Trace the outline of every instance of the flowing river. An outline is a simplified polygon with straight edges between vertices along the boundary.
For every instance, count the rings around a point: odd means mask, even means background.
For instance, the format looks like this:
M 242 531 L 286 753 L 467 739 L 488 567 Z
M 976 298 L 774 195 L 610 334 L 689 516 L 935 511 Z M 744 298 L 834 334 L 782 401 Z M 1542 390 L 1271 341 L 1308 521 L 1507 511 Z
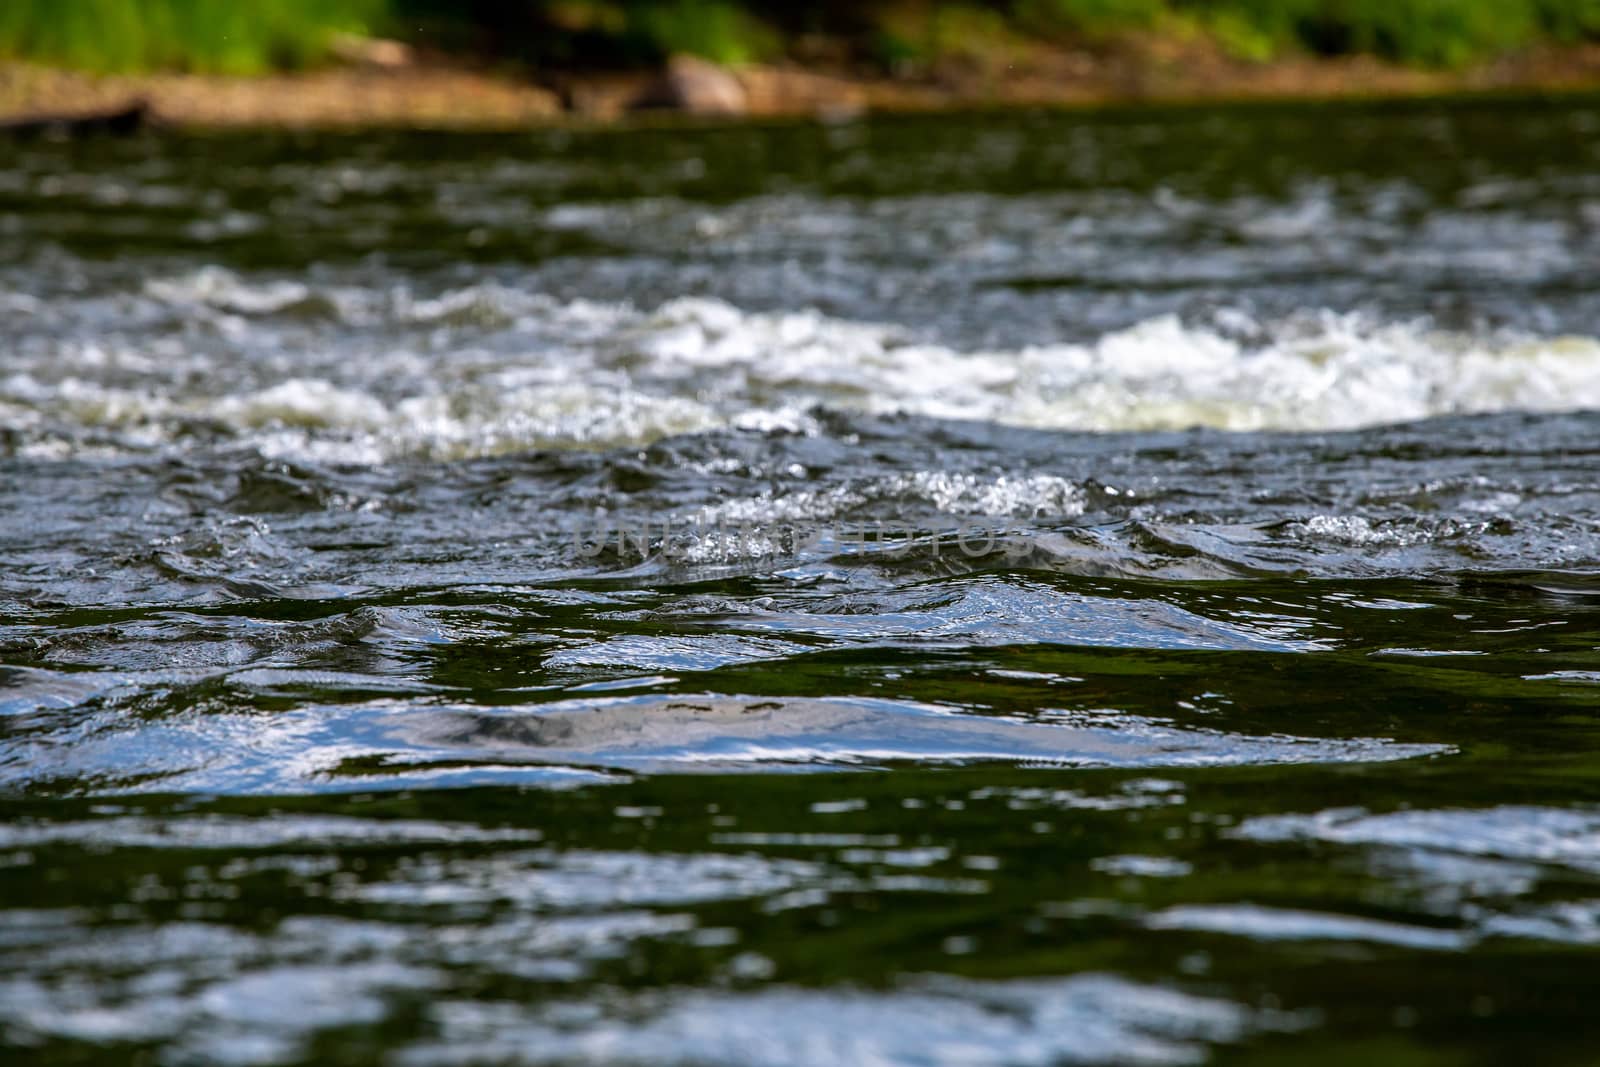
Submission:
M 1600 900 L 1600 101 L 1574 100 L 896 118 L 849 123 L 460 135 L 198 135 L 0 146 L 0 1040 L 8 1063 L 918 1065 L 1113 1063 L 1546 1063 L 1593 1054 Z

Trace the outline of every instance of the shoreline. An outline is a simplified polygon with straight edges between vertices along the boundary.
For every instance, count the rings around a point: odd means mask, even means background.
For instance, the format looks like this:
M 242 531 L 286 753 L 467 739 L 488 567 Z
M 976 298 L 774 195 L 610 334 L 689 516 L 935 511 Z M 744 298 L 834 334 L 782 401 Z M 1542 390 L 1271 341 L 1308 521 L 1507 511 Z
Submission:
M 603 73 L 554 71 L 535 79 L 441 63 L 420 63 L 397 69 L 354 66 L 247 78 L 177 74 L 92 75 L 18 62 L 0 62 L 0 124 L 88 115 L 144 104 L 152 125 L 175 130 L 379 130 L 511 132 L 533 128 L 649 126 L 688 118 L 727 121 L 775 119 L 847 120 L 870 114 L 930 114 L 1025 108 L 1080 109 L 1288 104 L 1306 105 L 1488 97 L 1557 97 L 1600 92 L 1600 44 L 1542 47 L 1460 70 L 1419 69 L 1363 56 L 1328 58 L 1293 56 L 1261 64 L 1231 59 L 1204 45 L 1155 41 L 1098 53 L 1054 50 L 998 66 L 950 65 L 911 77 L 871 76 L 784 64 L 726 69 L 691 60 L 694 76 L 718 79 L 736 95 L 738 107 L 696 108 L 691 94 L 645 111 L 635 105 L 660 92 L 666 74 L 649 70 Z

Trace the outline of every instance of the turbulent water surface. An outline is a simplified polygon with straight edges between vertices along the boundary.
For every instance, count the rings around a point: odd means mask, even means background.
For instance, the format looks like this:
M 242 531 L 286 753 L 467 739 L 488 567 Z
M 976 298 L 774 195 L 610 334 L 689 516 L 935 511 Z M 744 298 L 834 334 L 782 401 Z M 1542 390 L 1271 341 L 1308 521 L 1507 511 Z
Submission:
M 1592 982 L 1600 952 L 1600 582 L 1600 104 L 1582 101 L 1345 109 L 983 116 L 795 126 L 452 137 L 225 136 L 0 146 L 0 1024 L 8 1062 L 881 1065 L 1237 1062 L 1555 1062 L 1594 1052 Z

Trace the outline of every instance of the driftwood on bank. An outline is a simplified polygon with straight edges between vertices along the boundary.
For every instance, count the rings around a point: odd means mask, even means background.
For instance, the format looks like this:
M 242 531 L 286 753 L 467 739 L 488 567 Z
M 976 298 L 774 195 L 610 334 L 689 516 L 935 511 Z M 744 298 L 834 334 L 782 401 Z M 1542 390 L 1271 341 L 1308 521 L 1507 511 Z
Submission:
M 152 115 L 148 101 L 138 100 L 119 108 L 88 112 L 26 115 L 0 121 L 0 137 L 21 138 L 37 137 L 71 139 L 99 136 L 129 136 L 151 125 Z

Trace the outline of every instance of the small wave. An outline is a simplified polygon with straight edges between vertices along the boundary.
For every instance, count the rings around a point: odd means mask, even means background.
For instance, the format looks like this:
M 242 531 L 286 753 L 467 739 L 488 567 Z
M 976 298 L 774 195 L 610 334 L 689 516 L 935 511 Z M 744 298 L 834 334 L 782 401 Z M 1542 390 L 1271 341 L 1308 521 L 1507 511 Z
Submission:
M 1252 818 L 1235 829 L 1235 837 L 1260 842 L 1308 841 L 1344 845 L 1376 846 L 1426 853 L 1452 854 L 1563 866 L 1590 873 L 1600 873 L 1600 811 L 1513 806 L 1505 806 L 1476 810 L 1422 810 L 1373 814 L 1360 809 L 1335 809 L 1308 815 L 1277 815 Z
M 501 783 L 554 786 L 615 781 L 617 774 L 862 768 L 912 761 L 929 765 L 997 762 L 1060 767 L 1183 767 L 1390 761 L 1442 754 L 1447 747 L 1374 738 L 1328 739 L 1282 735 L 1256 736 L 1181 727 L 1136 715 L 1105 716 L 1088 723 L 1018 720 L 962 713 L 954 708 L 880 699 L 710 697 L 616 697 L 566 700 L 530 712 L 383 700 L 357 705 L 315 705 L 280 714 L 266 727 L 255 716 L 211 712 L 147 724 L 130 718 L 59 748 L 50 762 L 0 768 L 0 785 L 95 780 L 99 792 L 163 790 L 255 794 L 407 788 L 423 783 Z
M 980 1062 L 1019 1066 L 1079 1063 L 1171 1064 L 1204 1061 L 1209 1044 L 1238 1040 L 1256 1031 L 1300 1028 L 1302 1020 L 1102 975 L 1087 974 L 1061 979 L 988 983 L 928 977 L 885 992 L 773 989 L 750 993 L 693 993 L 650 1007 L 576 1026 L 562 1017 L 588 1014 L 559 1004 L 541 1011 L 502 1006 L 498 1011 L 467 1004 L 445 1005 L 445 1040 L 408 1048 L 400 1061 L 409 1067 L 493 1061 L 520 1064 L 586 1063 L 619 1065 L 666 1062 L 777 1067 L 823 1063 L 861 1063 L 941 1067 Z
M 99 850 L 129 848 L 236 851 L 310 846 L 320 849 L 376 848 L 400 844 L 411 845 L 534 842 L 542 838 L 538 831 L 515 829 L 487 829 L 474 825 L 398 819 L 378 820 L 344 816 L 304 815 L 246 818 L 215 815 L 169 818 L 130 815 L 83 822 L 22 822 L 0 827 L 0 847 L 11 848 L 64 844 Z

